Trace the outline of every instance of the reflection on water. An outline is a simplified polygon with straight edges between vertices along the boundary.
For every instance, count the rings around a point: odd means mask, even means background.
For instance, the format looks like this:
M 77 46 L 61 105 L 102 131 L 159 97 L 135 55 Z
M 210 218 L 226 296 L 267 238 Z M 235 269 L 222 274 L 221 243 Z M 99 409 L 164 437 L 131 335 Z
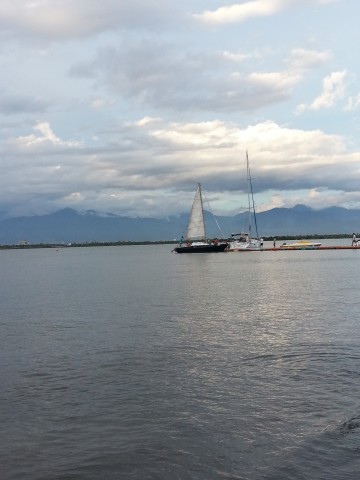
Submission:
M 6 441 L 0 448 L 1 479 L 96 478 L 160 478 L 333 479 L 353 478 L 359 467 L 359 369 L 360 351 L 358 329 L 360 307 L 356 280 L 360 258 L 357 251 L 259 252 L 227 254 L 175 255 L 168 246 L 146 247 L 95 248 L 1 252 L 1 358 L 2 411 L 0 420 Z

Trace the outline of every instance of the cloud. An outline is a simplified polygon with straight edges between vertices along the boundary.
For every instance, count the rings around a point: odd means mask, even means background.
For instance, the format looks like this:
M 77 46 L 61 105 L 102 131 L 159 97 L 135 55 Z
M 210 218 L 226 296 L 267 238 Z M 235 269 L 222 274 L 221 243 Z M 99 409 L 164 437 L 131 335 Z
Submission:
M 11 147 L 12 149 L 28 151 L 28 149 L 34 149 L 54 147 L 69 148 L 77 147 L 81 146 L 81 142 L 75 141 L 64 141 L 59 138 L 52 130 L 48 122 L 44 121 L 45 122 L 38 122 L 33 128 L 36 133 L 25 136 L 21 136 L 8 140 L 7 147 Z M 39 131 L 40 135 L 35 134 Z
M 162 216 L 184 211 L 184 199 L 191 199 L 196 181 L 201 181 L 210 197 L 228 198 L 228 202 L 239 205 L 241 192 L 246 190 L 245 165 L 245 151 L 249 150 L 254 187 L 256 196 L 274 190 L 296 197 L 296 192 L 313 189 L 355 192 L 358 187 L 360 154 L 348 154 L 342 137 L 335 135 L 328 135 L 318 130 L 305 131 L 281 126 L 271 121 L 258 123 L 244 128 L 232 123 L 217 120 L 204 122 L 168 122 L 159 118 L 144 117 L 132 123 L 125 123 L 113 131 L 102 133 L 102 147 L 85 148 L 72 140 L 63 140 L 57 136 L 47 122 L 40 122 L 34 126 L 34 133 L 16 138 L 2 147 L 4 175 L 0 178 L 0 203 L 17 213 L 50 211 L 67 206 L 74 206 L 81 210 L 92 209 L 137 216 Z M 227 203 L 221 200 L 221 208 Z
M 4 94 L 0 100 L 0 109 L 3 115 L 16 115 L 26 113 L 44 113 L 50 107 L 50 103 L 38 97 L 34 97 L 18 95 L 18 96 Z
M 304 103 L 297 106 L 296 113 L 299 114 L 303 113 L 306 110 L 318 110 L 326 108 L 330 108 L 334 106 L 337 102 L 345 97 L 345 81 L 348 71 L 345 70 L 333 72 L 329 75 L 323 79 L 323 90 L 321 94 L 317 97 L 309 104 Z
M 20 36 L 24 35 L 55 40 L 83 38 L 119 28 L 135 28 L 158 29 L 161 25 L 165 26 L 172 23 L 176 13 L 178 20 L 181 14 L 175 5 L 171 5 L 165 0 L 135 0 L 129 1 L 108 0 L 101 2 L 93 0 L 0 0 L 0 27 L 6 34 Z
M 237 23 L 246 21 L 250 18 L 268 16 L 277 13 L 286 7 L 287 1 L 285 0 L 252 0 L 244 3 L 228 5 L 213 11 L 207 10 L 201 14 L 194 16 L 205 23 L 216 24 Z
M 103 98 L 94 98 L 90 100 L 89 105 L 91 109 L 98 110 L 106 109 L 108 107 L 114 104 L 115 102 L 111 100 Z
M 287 70 L 247 73 L 246 68 L 240 66 L 244 60 L 252 57 L 256 61 L 257 56 L 240 52 L 218 51 L 211 53 L 204 51 L 194 51 L 190 54 L 184 53 L 175 45 L 159 45 L 153 41 L 141 41 L 128 46 L 100 48 L 92 60 L 74 64 L 69 72 L 72 77 L 94 79 L 96 84 L 107 88 L 111 95 L 134 99 L 138 106 L 174 110 L 231 112 L 255 110 L 263 106 L 281 102 L 290 97 L 294 88 L 303 80 L 305 69 L 314 68 L 328 58 L 326 53 L 299 51 L 294 54 L 294 62 L 290 63 Z
M 356 94 L 358 95 L 348 98 L 347 104 L 345 108 L 346 111 L 350 111 L 357 110 L 359 107 L 360 109 L 360 93 Z
M 323 79 L 323 90 L 321 94 L 312 102 L 309 108 L 315 110 L 322 108 L 328 108 L 333 106 L 336 102 L 344 97 L 345 93 L 345 88 L 344 81 L 347 74 L 346 70 L 341 71 L 333 72 L 328 76 Z
M 290 68 L 296 71 L 301 72 L 317 68 L 322 66 L 329 62 L 332 58 L 331 52 L 327 51 L 322 51 L 310 50 L 302 48 L 297 48 L 292 50 L 287 62 L 289 64 Z
M 271 16 L 279 13 L 289 8 L 292 8 L 298 6 L 303 6 L 307 4 L 316 3 L 320 5 L 324 4 L 333 3 L 337 0 L 292 0 L 292 3 L 287 0 L 251 0 L 240 3 L 236 3 L 224 6 L 214 10 L 207 10 L 199 14 L 193 15 L 196 19 L 208 24 L 216 25 L 220 25 L 232 23 L 241 23 L 253 18 Z
M 327 208 L 332 205 L 340 205 L 345 208 L 359 208 L 360 202 L 360 193 L 356 191 L 349 192 L 345 192 L 337 190 L 310 188 L 293 192 L 271 193 L 263 209 L 261 204 L 257 206 L 257 211 L 260 212 L 268 209 L 285 207 L 290 208 L 300 204 L 307 205 L 316 210 Z

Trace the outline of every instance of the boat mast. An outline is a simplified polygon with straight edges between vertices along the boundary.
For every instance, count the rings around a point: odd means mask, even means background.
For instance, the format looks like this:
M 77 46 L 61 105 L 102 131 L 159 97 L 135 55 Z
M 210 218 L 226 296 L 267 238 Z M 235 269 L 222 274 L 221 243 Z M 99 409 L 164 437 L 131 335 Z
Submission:
M 201 185 L 202 184 L 198 183 L 199 194 L 200 198 L 201 209 L 202 215 L 203 224 L 204 234 L 204 241 L 207 238 L 206 233 L 206 229 L 204 215 L 203 201 L 202 196 Z
M 251 224 L 251 217 L 250 208 L 251 210 L 250 201 L 250 194 L 251 196 L 252 208 L 254 219 L 255 228 L 256 234 L 256 238 L 259 238 L 258 232 L 256 215 L 254 199 L 252 183 L 250 169 L 248 156 L 248 152 L 246 150 L 247 168 L 248 181 L 249 195 L 249 216 L 250 226 Z M 251 230 L 250 233 L 251 235 Z
M 248 223 L 249 233 L 249 239 L 250 241 L 252 236 L 251 233 L 252 222 L 251 219 L 251 198 L 250 200 L 251 192 L 250 186 L 251 184 L 250 177 L 249 162 L 248 157 L 248 153 L 246 150 L 246 163 L 247 179 L 248 199 L 248 219 L 249 225 Z

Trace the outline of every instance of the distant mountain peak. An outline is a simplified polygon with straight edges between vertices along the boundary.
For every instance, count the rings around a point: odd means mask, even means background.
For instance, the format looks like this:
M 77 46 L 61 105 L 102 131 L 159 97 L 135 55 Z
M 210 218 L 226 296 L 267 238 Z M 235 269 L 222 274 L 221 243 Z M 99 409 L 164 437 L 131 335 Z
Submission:
M 75 210 L 69 207 L 65 207 L 67 208 L 60 209 L 48 215 L 51 216 L 70 216 L 78 215 L 78 212 Z
M 308 212 L 313 210 L 312 208 L 303 204 L 296 204 L 293 208 L 292 206 L 292 210 L 306 212 L 304 211 Z
M 102 212 L 91 209 L 87 210 L 85 210 L 85 211 L 81 213 L 81 215 L 92 216 L 106 218 L 117 218 L 118 216 L 118 215 L 111 213 L 106 212 Z

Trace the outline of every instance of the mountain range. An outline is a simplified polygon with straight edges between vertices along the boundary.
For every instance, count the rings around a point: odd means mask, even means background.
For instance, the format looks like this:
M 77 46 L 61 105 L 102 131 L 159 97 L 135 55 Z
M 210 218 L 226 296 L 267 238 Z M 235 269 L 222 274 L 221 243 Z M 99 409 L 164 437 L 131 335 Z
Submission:
M 50 243 L 69 243 L 134 241 L 159 241 L 178 240 L 185 231 L 188 219 L 188 214 L 163 219 L 147 218 L 133 218 L 108 214 L 104 215 L 92 210 L 81 213 L 69 208 L 65 208 L 51 214 L 37 216 L 19 217 L 0 220 L 0 245 L 10 245 L 25 241 L 31 244 Z M 277 208 L 257 214 L 257 223 L 260 236 L 269 237 L 312 235 L 348 234 L 360 232 L 360 210 L 352 210 L 339 207 L 331 207 L 320 210 L 315 210 L 303 205 L 297 205 L 292 208 Z M 217 216 L 216 220 L 210 213 L 205 212 L 208 237 L 228 238 L 232 233 L 248 230 L 248 216 L 247 212 L 232 216 Z

